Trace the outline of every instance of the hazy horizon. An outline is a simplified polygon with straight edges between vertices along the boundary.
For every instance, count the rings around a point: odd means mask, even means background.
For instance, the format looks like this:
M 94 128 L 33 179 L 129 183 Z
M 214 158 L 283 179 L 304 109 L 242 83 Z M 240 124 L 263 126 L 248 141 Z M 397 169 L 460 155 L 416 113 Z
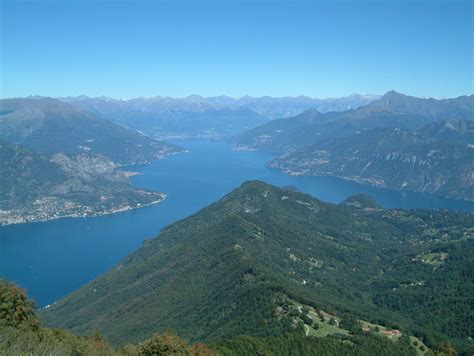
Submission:
M 105 98 L 120 101 L 126 101 L 138 99 L 157 99 L 155 98 L 165 99 L 184 100 L 196 97 L 204 99 L 227 98 L 238 101 L 246 98 L 259 99 L 265 98 L 282 99 L 291 99 L 304 98 L 312 100 L 334 100 L 358 96 L 365 97 L 373 97 L 377 98 L 383 96 L 389 92 L 393 91 L 403 95 L 419 98 L 426 99 L 442 100 L 449 99 L 453 99 L 458 97 L 474 95 L 473 92 L 462 94 L 452 97 L 445 97 L 423 96 L 412 95 L 396 90 L 388 90 L 387 92 L 379 93 L 354 93 L 347 95 L 336 97 L 316 97 L 303 94 L 297 95 L 280 96 L 264 95 L 250 95 L 246 94 L 237 97 L 224 94 L 218 95 L 207 96 L 196 93 L 193 93 L 186 96 L 172 96 L 164 94 L 159 94 L 147 96 L 139 96 L 119 97 L 105 94 L 93 96 L 83 94 L 75 95 L 50 96 L 46 95 L 37 95 L 33 94 L 25 96 L 0 97 L 0 99 L 34 98 L 51 98 L 55 99 L 70 98 L 78 98 L 83 97 L 91 99 L 98 99 Z

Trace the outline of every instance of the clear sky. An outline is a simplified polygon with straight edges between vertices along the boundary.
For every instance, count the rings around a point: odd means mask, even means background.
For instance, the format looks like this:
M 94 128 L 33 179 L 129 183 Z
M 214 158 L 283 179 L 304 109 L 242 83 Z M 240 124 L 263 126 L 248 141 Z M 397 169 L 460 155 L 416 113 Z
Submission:
M 471 1 L 440 0 L 304 1 L 180 1 L 40 1 L 0 0 L 1 42 L 0 95 L 4 97 L 35 95 L 59 96 L 78 95 L 123 97 L 152 96 L 157 95 L 183 97 L 191 94 L 240 96 L 249 95 L 336 97 L 357 93 L 383 93 L 391 89 L 417 96 L 452 97 L 473 92 L 473 9 Z

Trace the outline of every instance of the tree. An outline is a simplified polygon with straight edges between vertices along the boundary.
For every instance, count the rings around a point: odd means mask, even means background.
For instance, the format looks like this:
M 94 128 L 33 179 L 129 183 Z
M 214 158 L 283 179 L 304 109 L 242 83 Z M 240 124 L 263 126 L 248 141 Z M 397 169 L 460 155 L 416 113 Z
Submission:
M 151 338 L 145 341 L 139 345 L 139 353 L 146 355 L 189 355 L 189 346 L 186 341 L 177 336 L 170 333 L 166 333 L 162 335 L 158 334 L 154 334 Z
M 358 332 L 360 329 L 360 325 L 357 317 L 351 314 L 347 315 L 341 320 L 340 325 L 341 327 L 350 331 L 354 333 Z
M 311 326 L 313 323 L 313 319 L 311 318 L 306 314 L 301 314 L 300 317 L 306 325 L 307 325 Z
M 320 309 L 318 312 L 317 310 L 317 315 L 320 317 L 321 321 L 324 321 L 324 315 Z
M 38 329 L 40 323 L 38 318 L 34 311 L 34 303 L 28 299 L 24 290 L 10 283 L 0 280 L 0 321 L 6 324 L 6 326 L 10 326 L 14 327 L 25 326 L 32 329 Z
M 456 351 L 452 344 L 448 341 L 446 341 L 441 344 L 438 349 L 435 353 L 435 355 L 440 356 L 454 356 L 456 355 Z
M 214 354 L 208 346 L 202 343 L 197 343 L 190 348 L 189 353 L 192 356 L 210 356 L 214 355 Z

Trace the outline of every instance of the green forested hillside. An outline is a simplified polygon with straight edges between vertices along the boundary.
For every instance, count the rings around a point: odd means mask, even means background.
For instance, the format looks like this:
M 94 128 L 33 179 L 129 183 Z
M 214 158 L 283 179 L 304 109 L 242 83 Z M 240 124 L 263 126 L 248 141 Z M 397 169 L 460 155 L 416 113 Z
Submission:
M 267 337 L 293 331 L 298 327 L 289 307 L 295 301 L 336 315 L 350 326 L 359 319 L 402 330 L 403 334 L 419 336 L 431 348 L 451 339 L 461 351 L 472 349 L 473 320 L 474 316 L 472 306 L 474 258 L 473 215 L 442 211 L 420 211 L 382 210 L 365 197 L 356 197 L 338 206 L 321 202 L 305 194 L 273 187 L 258 181 L 246 183 L 219 201 L 191 216 L 165 228 L 157 238 L 146 241 L 140 249 L 125 259 L 112 270 L 45 310 L 42 315 L 47 325 L 64 327 L 74 332 L 83 333 L 99 330 L 114 343 L 143 340 L 155 332 L 172 331 L 192 341 L 215 342 L 241 335 Z
M 411 347 L 406 341 L 394 343 L 395 342 L 385 340 L 380 337 L 358 335 L 351 338 L 350 342 L 336 338 L 325 338 L 307 337 L 302 334 L 290 333 L 263 338 L 248 336 L 243 336 L 228 340 L 224 340 L 211 344 L 211 348 L 219 355 L 234 356 L 244 355 L 285 356 L 291 355 L 298 356 L 309 356 L 313 355 L 330 356 L 336 355 L 347 356 L 366 356 L 379 355 L 402 356 L 416 355 L 415 349 Z

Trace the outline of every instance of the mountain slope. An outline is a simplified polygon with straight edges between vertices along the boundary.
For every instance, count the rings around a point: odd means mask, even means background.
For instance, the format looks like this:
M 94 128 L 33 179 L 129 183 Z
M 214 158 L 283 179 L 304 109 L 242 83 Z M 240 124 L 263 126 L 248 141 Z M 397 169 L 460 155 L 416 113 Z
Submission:
M 343 342 L 336 338 L 324 338 L 308 337 L 299 332 L 288 333 L 274 337 L 265 338 L 247 337 L 238 337 L 226 340 L 222 340 L 210 346 L 200 343 L 189 345 L 186 341 L 175 335 L 169 333 L 157 334 L 137 345 L 129 344 L 114 348 L 98 333 L 86 336 L 76 336 L 64 330 L 44 327 L 33 308 L 33 302 L 27 299 L 25 291 L 11 284 L 0 279 L 0 355 L 94 355 L 121 356 L 166 355 L 198 356 L 237 355 L 249 355 L 262 354 L 267 356 L 295 354 L 303 356 L 322 355 L 357 355 L 364 356 L 376 354 L 382 356 L 397 356 L 416 355 L 415 349 L 411 345 L 408 337 L 395 343 L 388 339 L 369 335 L 359 335 L 351 337 L 351 342 Z
M 474 145 L 474 121 L 451 119 L 446 119 L 423 127 L 417 131 L 417 134 L 425 138 L 425 139 L 451 142 L 463 145 Z
M 236 136 L 232 139 L 238 148 L 245 149 L 259 150 L 277 153 L 286 153 L 296 149 L 328 139 L 347 136 L 379 127 L 404 127 L 410 129 L 417 129 L 440 120 L 453 118 L 470 120 L 474 120 L 474 95 L 442 100 L 416 98 L 404 95 L 391 91 L 379 99 L 359 108 L 338 113 L 332 112 L 324 114 L 307 111 L 295 117 L 272 121 Z
M 377 185 L 392 188 L 435 193 L 451 197 L 472 200 L 474 197 L 474 121 L 445 120 L 427 126 L 415 131 L 397 128 L 378 128 L 347 137 L 324 141 L 308 146 L 274 159 L 268 163 L 269 167 L 278 168 L 287 173 L 299 175 L 329 175 L 373 185 Z
M 12 145 L 0 139 L 0 225 L 37 221 L 43 221 L 66 216 L 87 216 L 96 215 L 143 206 L 161 201 L 164 197 L 163 193 L 133 188 L 129 185 L 127 172 L 118 171 L 117 165 L 102 155 L 82 154 L 72 157 L 57 153 L 50 158 L 18 145 Z
M 42 315 L 49 325 L 65 327 L 80 333 L 98 329 L 116 343 L 144 338 L 157 331 L 174 330 L 186 338 L 209 341 L 240 335 L 276 335 L 294 328 L 293 317 L 285 311 L 295 301 L 330 311 L 344 317 L 350 315 L 390 325 L 396 323 L 407 331 L 412 330 L 435 344 L 448 337 L 462 345 L 466 336 L 472 334 L 473 314 L 467 303 L 473 287 L 469 272 L 474 267 L 472 231 L 473 215 L 444 212 L 385 210 L 364 203 L 354 206 L 346 203 L 338 206 L 321 202 L 305 194 L 277 188 L 256 181 L 246 183 L 222 199 L 197 213 L 162 230 L 159 237 L 145 242 L 143 247 L 125 259 L 115 268 L 47 309 Z M 436 266 L 425 262 L 423 256 L 435 252 L 445 256 Z M 446 285 L 445 290 L 439 291 L 439 285 Z
M 456 97 L 458 98 L 446 99 L 421 98 L 405 95 L 392 90 L 386 93 L 383 97 L 368 104 L 367 107 L 373 109 L 379 109 L 389 111 L 395 113 L 406 113 L 415 114 L 438 120 L 454 118 L 468 120 L 473 120 L 474 100 L 474 95 Z
M 63 153 L 69 155 L 86 154 L 90 153 L 102 155 L 121 165 L 148 162 L 162 157 L 167 154 L 179 151 L 178 147 L 160 142 L 78 109 L 71 105 L 55 99 L 46 98 L 6 99 L 0 100 L 0 137 L 11 143 L 19 144 L 44 154 Z
M 54 186 L 62 183 L 66 178 L 65 173 L 60 170 L 58 166 L 48 160 L 47 158 L 18 145 L 11 145 L 0 139 L 0 199 L 2 206 L 7 201 L 17 200 L 22 203 L 26 200 L 36 198 L 42 194 L 47 194 Z

